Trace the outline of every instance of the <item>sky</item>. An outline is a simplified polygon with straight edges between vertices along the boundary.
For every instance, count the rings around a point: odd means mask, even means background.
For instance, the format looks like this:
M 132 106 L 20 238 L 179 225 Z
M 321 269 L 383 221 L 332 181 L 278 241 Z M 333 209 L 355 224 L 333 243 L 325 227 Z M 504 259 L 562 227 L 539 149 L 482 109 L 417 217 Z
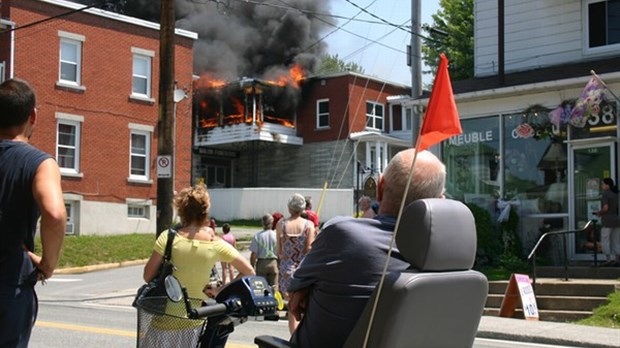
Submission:
M 342 30 L 338 30 L 330 35 L 326 39 L 329 54 L 333 55 L 338 54 L 339 58 L 347 62 L 353 62 L 361 66 L 366 74 L 390 81 L 411 86 L 411 72 L 406 59 L 406 51 L 412 36 L 406 31 L 381 22 L 382 20 L 399 25 L 411 25 L 411 0 L 330 0 L 332 15 L 338 16 L 337 21 L 338 26 L 344 25 Z M 433 24 L 431 15 L 436 13 L 439 8 L 439 0 L 420 0 L 421 4 L 421 23 Z M 427 74 L 422 76 L 423 84 L 431 83 L 435 77 Z M 351 3 L 365 9 L 376 16 L 376 18 L 362 11 Z M 347 20 L 339 17 L 353 18 L 357 19 L 346 24 Z M 422 30 L 421 35 L 428 34 Z M 371 43 L 376 40 L 381 43 Z

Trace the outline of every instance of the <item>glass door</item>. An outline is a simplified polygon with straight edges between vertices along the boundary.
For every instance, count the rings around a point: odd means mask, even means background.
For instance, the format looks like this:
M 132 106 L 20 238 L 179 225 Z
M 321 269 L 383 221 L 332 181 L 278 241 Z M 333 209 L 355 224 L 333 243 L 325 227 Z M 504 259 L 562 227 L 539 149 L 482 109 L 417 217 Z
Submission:
M 584 144 L 573 144 L 571 153 L 572 157 L 572 167 L 570 171 L 572 178 L 571 209 L 572 225 L 574 230 L 582 229 L 588 221 L 596 217 L 592 213 L 600 209 L 601 181 L 606 177 L 612 177 L 616 183 L 616 164 L 614 159 L 615 143 L 608 140 L 604 142 Z M 571 254 L 574 259 L 592 259 L 594 243 L 589 243 L 588 237 L 585 233 L 572 235 L 573 245 Z

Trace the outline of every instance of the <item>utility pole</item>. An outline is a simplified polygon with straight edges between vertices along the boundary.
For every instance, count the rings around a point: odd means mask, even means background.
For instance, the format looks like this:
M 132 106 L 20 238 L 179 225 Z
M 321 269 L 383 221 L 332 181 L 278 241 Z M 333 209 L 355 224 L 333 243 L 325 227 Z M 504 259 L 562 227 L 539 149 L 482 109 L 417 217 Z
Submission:
M 173 99 L 174 87 L 175 27 L 175 21 L 174 0 L 161 0 L 160 9 L 160 42 L 159 67 L 160 71 L 159 86 L 159 109 L 157 127 L 157 160 L 171 159 L 167 164 L 174 171 L 174 145 L 173 138 L 174 116 L 174 106 Z M 157 173 L 157 228 L 156 232 L 157 236 L 172 224 L 172 216 L 173 180 L 174 174 L 167 177 L 160 177 L 160 173 Z
M 415 99 L 419 98 L 422 94 L 422 81 L 421 46 L 420 32 L 421 28 L 421 0 L 412 0 L 411 17 L 412 28 L 410 56 L 412 80 L 411 97 Z M 412 112 L 412 133 L 413 147 L 416 144 L 420 126 L 421 126 L 421 110 L 413 107 Z

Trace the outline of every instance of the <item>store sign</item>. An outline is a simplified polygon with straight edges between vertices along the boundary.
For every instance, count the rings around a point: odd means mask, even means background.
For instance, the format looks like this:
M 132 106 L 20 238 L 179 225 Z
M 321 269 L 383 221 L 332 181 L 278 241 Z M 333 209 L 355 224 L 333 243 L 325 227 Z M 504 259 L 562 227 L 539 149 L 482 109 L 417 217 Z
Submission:
M 467 133 L 452 137 L 449 140 L 449 144 L 452 145 L 458 146 L 472 144 L 476 143 L 489 142 L 494 140 L 493 135 L 493 130 L 489 130 L 485 132 L 473 132 Z

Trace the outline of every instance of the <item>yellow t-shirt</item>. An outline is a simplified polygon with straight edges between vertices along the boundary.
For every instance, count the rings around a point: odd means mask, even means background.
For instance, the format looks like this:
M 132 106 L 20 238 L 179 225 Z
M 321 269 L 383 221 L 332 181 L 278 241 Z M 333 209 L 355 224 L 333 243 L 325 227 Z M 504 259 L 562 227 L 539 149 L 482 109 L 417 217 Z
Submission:
M 225 241 L 218 238 L 213 241 L 193 240 L 177 234 L 174 239 L 172 247 L 171 260 L 175 267 L 173 274 L 180 282 L 182 286 L 186 288 L 190 298 L 206 299 L 203 289 L 210 279 L 211 271 L 217 261 L 231 262 L 241 254 L 234 247 Z M 168 237 L 168 231 L 161 233 L 156 242 L 154 247 L 154 251 L 163 256 Z

